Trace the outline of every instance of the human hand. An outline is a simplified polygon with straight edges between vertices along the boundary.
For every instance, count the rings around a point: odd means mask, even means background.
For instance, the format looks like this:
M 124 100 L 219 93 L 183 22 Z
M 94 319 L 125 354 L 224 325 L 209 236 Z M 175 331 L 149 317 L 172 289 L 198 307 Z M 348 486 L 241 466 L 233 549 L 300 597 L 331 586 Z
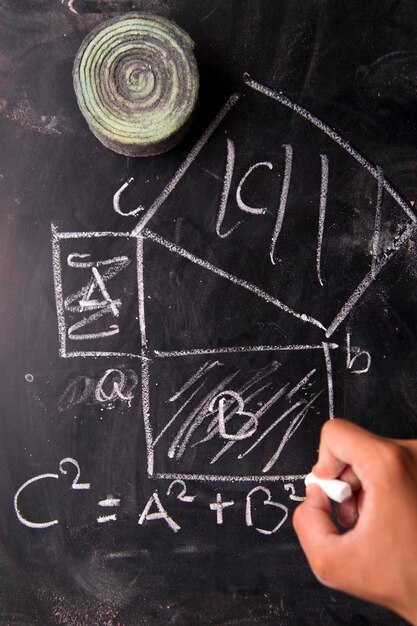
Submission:
M 379 437 L 345 420 L 336 419 L 326 423 L 322 429 L 318 461 L 312 470 L 319 478 L 339 478 L 350 483 L 353 491 L 352 497 L 336 507 L 340 523 L 347 528 L 346 532 L 339 532 L 331 517 L 332 506 L 328 498 L 317 485 L 309 485 L 306 500 L 294 510 L 293 525 L 312 569 L 319 581 L 328 586 L 384 606 L 397 612 L 417 626 L 417 440 L 396 440 Z

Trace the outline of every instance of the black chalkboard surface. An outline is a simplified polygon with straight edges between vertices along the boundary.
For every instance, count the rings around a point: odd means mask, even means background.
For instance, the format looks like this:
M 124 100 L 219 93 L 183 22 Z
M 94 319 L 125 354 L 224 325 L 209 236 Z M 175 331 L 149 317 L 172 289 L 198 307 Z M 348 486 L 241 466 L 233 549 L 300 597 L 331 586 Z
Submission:
M 315 460 L 320 428 L 325 420 L 340 414 L 385 436 L 417 437 L 415 214 L 417 150 L 417 7 L 409 0 L 304 0 L 199 0 L 2 0 L 0 4 L 0 186 L 1 192 L 0 435 L 0 623 L 11 626 L 219 624 L 254 625 L 400 624 L 404 622 L 386 611 L 320 586 L 310 571 L 291 527 L 291 514 L 304 493 L 303 478 Z M 77 106 L 70 72 L 82 38 L 103 20 L 131 11 L 144 11 L 172 19 L 193 37 L 201 81 L 198 111 L 189 135 L 172 151 L 150 158 L 126 158 L 104 148 L 92 135 Z

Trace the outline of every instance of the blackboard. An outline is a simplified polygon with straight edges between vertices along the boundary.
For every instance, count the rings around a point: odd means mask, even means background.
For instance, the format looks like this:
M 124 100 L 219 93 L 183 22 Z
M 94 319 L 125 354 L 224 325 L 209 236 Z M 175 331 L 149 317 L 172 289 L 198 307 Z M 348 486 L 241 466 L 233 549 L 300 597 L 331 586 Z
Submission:
M 303 0 L 199 0 L 2 0 L 0 7 L 1 362 L 0 513 L 0 623 L 11 625 L 145 625 L 400 624 L 402 620 L 385 611 L 321 586 L 310 571 L 291 526 L 291 513 L 304 494 L 303 479 L 315 459 L 321 424 L 337 414 L 389 437 L 415 437 L 417 420 L 415 218 L 417 147 L 417 8 L 411 0 Z M 92 135 L 77 106 L 71 76 L 73 60 L 84 36 L 103 20 L 132 10 L 149 12 L 172 19 L 193 37 L 201 81 L 198 113 L 187 137 L 172 151 L 152 158 L 126 158 L 105 149 Z

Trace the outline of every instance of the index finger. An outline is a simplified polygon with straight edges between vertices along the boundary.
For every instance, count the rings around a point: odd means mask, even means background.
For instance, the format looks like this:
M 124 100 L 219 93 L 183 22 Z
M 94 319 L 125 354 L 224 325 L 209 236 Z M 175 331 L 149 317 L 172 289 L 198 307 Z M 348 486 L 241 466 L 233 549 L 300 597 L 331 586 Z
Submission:
M 314 474 L 322 478 L 335 478 L 340 477 L 344 470 L 350 466 L 359 481 L 363 482 L 364 475 L 368 477 L 372 473 L 373 459 L 378 455 L 381 438 L 352 423 L 342 419 L 333 419 L 325 423 L 322 429 L 321 434 L 318 460 L 313 469 Z

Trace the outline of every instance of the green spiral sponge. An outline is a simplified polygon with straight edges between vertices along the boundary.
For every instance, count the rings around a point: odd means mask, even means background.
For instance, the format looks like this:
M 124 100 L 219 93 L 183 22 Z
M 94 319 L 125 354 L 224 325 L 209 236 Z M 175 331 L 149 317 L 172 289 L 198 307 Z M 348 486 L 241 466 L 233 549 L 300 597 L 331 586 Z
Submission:
M 99 25 L 84 40 L 76 56 L 73 71 L 74 86 L 78 104 L 93 134 L 107 147 L 120 154 L 133 157 L 155 155 L 167 151 L 179 142 L 190 124 L 198 99 L 199 78 L 197 66 L 193 51 L 194 43 L 188 35 L 173 22 L 161 17 L 143 13 L 132 12 L 121 17 L 113 18 Z

